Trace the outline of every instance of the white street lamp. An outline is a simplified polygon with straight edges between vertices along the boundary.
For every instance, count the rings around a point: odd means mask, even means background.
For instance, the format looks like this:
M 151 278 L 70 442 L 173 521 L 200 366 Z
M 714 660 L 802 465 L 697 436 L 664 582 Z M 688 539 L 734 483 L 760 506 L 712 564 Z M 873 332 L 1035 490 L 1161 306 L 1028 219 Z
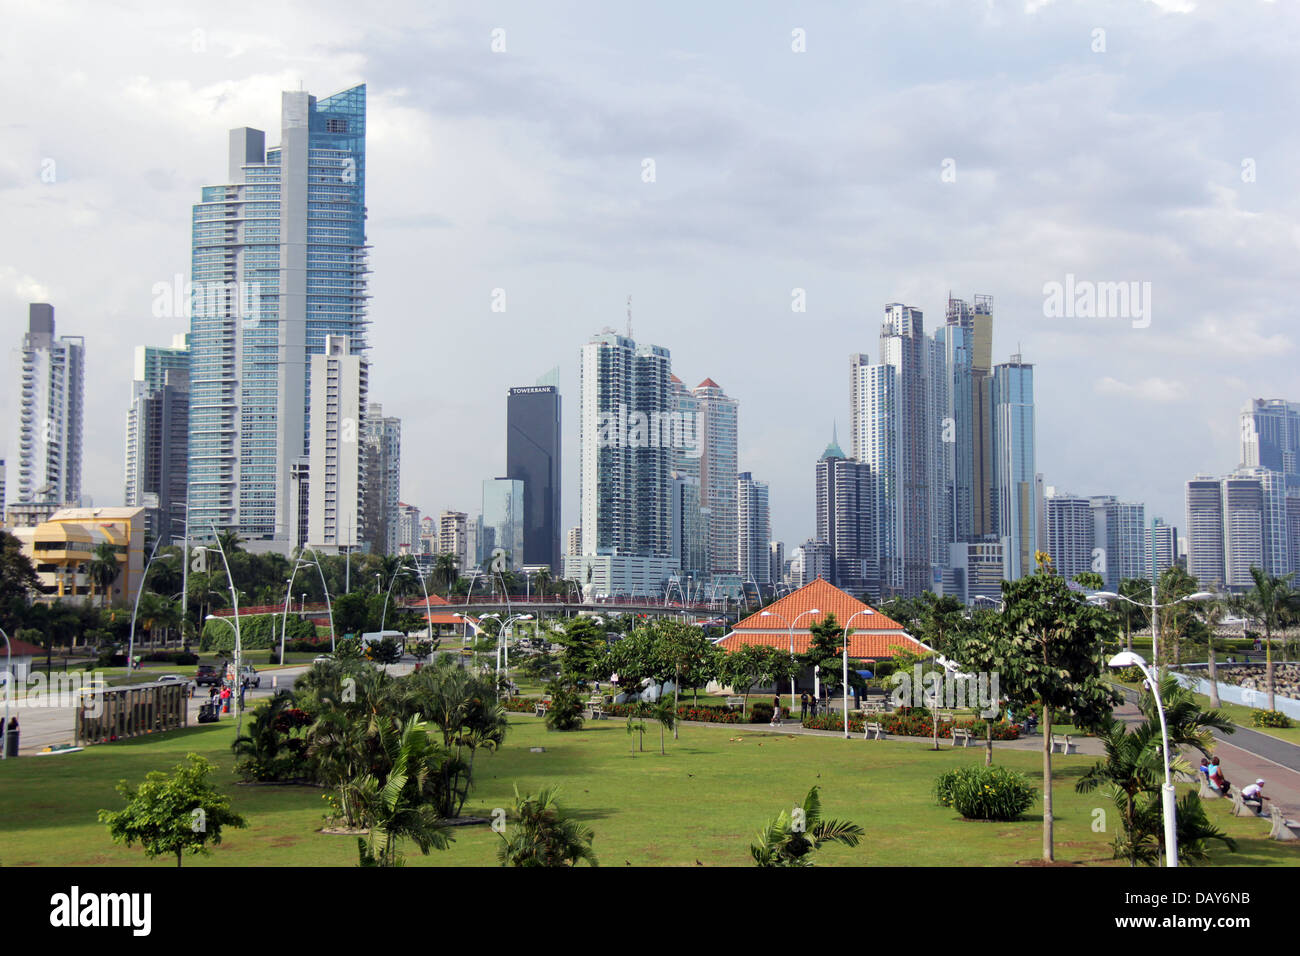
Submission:
M 155 542 L 149 558 L 143 570 L 135 599 L 131 621 L 127 660 L 128 675 L 132 673 L 134 656 L 134 636 L 137 613 L 149 569 L 154 562 L 157 550 L 162 539 L 161 535 Z M 174 555 L 164 555 L 157 560 L 166 560 Z M 184 627 L 184 622 L 182 618 L 182 630 Z
M 1159 625 L 1157 611 L 1190 601 L 1200 602 L 1217 599 L 1219 595 L 1209 591 L 1199 591 L 1162 605 L 1158 604 L 1156 583 L 1153 578 L 1151 589 L 1151 598 L 1149 604 L 1137 601 L 1119 593 L 1107 591 L 1088 592 L 1086 596 L 1089 601 L 1110 601 L 1121 600 L 1150 610 L 1152 625 L 1152 644 L 1153 662 L 1159 665 Z
M 848 647 L 852 622 L 858 617 L 875 613 L 872 608 L 867 608 L 852 615 L 845 624 L 843 640 L 843 712 L 844 738 L 849 739 L 848 678 Z
M 1161 725 L 1164 760 L 1164 783 L 1162 787 L 1162 810 L 1165 834 L 1166 862 L 1167 867 L 1177 867 L 1176 800 L 1175 789 L 1170 778 L 1170 748 L 1165 715 L 1156 679 L 1141 656 L 1131 651 L 1122 651 L 1108 661 L 1110 667 L 1137 667 L 1144 674 L 1155 700 Z

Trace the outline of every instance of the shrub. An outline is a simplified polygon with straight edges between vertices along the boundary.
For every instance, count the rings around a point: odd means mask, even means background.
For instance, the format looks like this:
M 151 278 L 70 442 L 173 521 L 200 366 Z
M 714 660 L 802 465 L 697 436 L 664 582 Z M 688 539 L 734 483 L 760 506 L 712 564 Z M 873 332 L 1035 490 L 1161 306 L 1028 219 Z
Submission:
M 1023 774 L 1000 766 L 975 766 L 955 769 L 941 774 L 935 782 L 935 795 L 941 805 L 954 808 L 965 819 L 1004 821 L 1015 820 L 1034 803 L 1036 791 Z
M 765 702 L 758 702 L 753 705 L 750 712 L 748 720 L 749 723 L 770 723 L 773 718 L 773 706 Z M 788 707 L 782 705 L 781 710 L 784 719 L 788 719 L 790 715 Z
M 551 704 L 547 710 L 545 719 L 548 730 L 563 731 L 579 730 L 583 725 L 584 702 L 573 684 L 552 684 L 548 689 L 551 695 Z
M 1252 713 L 1252 724 L 1257 727 L 1276 728 L 1289 728 L 1293 726 L 1293 722 L 1290 717 L 1281 711 L 1260 709 L 1254 709 Z

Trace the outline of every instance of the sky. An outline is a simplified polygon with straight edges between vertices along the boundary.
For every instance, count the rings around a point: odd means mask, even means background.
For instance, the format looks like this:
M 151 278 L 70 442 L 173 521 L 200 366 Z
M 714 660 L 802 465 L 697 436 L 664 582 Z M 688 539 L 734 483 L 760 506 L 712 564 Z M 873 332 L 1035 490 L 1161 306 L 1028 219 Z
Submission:
M 849 354 L 877 357 L 884 305 L 898 301 L 923 310 L 927 332 L 942 324 L 947 297 L 994 296 L 994 362 L 1018 352 L 1035 367 L 1038 467 L 1048 485 L 1079 494 L 1115 494 L 1183 527 L 1185 481 L 1197 472 L 1225 473 L 1239 463 L 1239 411 L 1250 398 L 1300 399 L 1296 362 L 1297 122 L 1300 9 L 1264 0 L 955 0 L 610 4 L 595 2 L 376 3 L 172 4 L 0 0 L 0 88 L 0 344 L 18 349 L 33 300 L 54 304 L 58 333 L 87 339 L 84 491 L 98 506 L 122 503 L 125 429 L 134 346 L 169 344 L 185 320 L 153 318 L 154 285 L 189 275 L 191 207 L 203 185 L 225 181 L 228 129 L 252 125 L 278 143 L 280 91 L 303 88 L 321 98 L 358 83 L 368 84 L 367 233 L 371 248 L 371 399 L 403 420 L 401 499 L 427 512 L 479 509 L 481 480 L 504 473 L 506 392 L 558 366 L 565 413 L 563 525 L 578 522 L 577 363 L 582 343 L 606 326 L 625 330 L 629 294 L 635 339 L 670 348 L 674 372 L 690 386 L 710 376 L 740 403 L 739 469 L 769 483 L 773 536 L 792 548 L 815 531 L 814 465 L 836 426 L 847 443 Z M 1052 315 L 1047 288 L 1072 283 L 1134 282 L 1151 297 L 1145 316 Z M 0 389 L 6 444 L 12 447 L 17 384 Z

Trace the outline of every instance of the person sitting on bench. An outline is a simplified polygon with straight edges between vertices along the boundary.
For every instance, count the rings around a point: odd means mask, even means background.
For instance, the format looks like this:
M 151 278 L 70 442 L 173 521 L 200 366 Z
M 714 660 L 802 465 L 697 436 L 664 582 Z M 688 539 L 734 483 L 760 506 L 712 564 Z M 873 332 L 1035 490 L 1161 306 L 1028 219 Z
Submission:
M 1209 762 L 1207 758 L 1202 758 L 1198 769 L 1207 784 L 1209 781 Z
M 1038 724 L 1038 720 L 1032 711 L 1027 711 L 1024 720 L 1024 725 L 1026 734 L 1030 734 L 1034 733 Z
M 1211 759 L 1207 769 L 1208 778 L 1210 786 L 1213 790 L 1220 792 L 1225 797 L 1229 795 L 1230 791 L 1230 783 L 1223 775 L 1220 768 L 1219 762 L 1217 757 Z
M 1263 801 L 1266 799 L 1262 792 L 1265 781 L 1262 779 L 1257 779 L 1254 784 L 1244 787 L 1241 792 L 1242 801 L 1257 808 L 1262 815 L 1263 810 Z

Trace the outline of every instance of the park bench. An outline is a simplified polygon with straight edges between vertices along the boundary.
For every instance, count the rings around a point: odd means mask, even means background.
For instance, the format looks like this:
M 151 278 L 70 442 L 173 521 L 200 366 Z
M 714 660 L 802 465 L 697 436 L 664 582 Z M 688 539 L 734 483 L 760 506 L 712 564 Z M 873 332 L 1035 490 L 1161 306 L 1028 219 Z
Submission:
M 885 705 L 883 701 L 865 701 L 863 705 L 863 712 L 866 714 L 881 714 L 885 712 Z
M 606 716 L 604 709 L 604 698 L 600 695 L 594 695 L 587 703 L 587 708 L 590 713 L 590 719 L 604 719 Z
M 1219 791 L 1210 787 L 1206 775 L 1198 771 L 1197 776 L 1199 783 L 1199 789 L 1198 794 L 1201 799 L 1218 799 L 1223 796 Z
M 1059 746 L 1061 754 L 1078 753 L 1078 747 L 1072 741 L 1072 735 L 1066 734 L 1052 734 L 1051 745 L 1050 743 L 1049 752 L 1054 752 Z
M 953 726 L 952 733 L 953 747 L 955 748 L 958 740 L 962 740 L 964 748 L 969 746 L 970 742 L 974 739 L 971 730 L 968 728 Z
M 743 709 L 745 702 L 745 698 L 741 696 L 726 697 L 725 706 L 729 709 Z
M 1287 820 L 1278 805 L 1272 804 L 1270 810 L 1271 829 L 1269 835 L 1270 839 L 1281 841 L 1291 841 L 1300 839 L 1300 821 Z
M 551 698 L 545 697 L 535 704 L 535 716 L 544 717 L 551 704 Z
M 864 732 L 864 740 L 870 738 L 873 733 L 877 740 L 883 739 L 887 734 L 883 727 L 882 723 L 878 721 L 870 721 L 865 723 Z
M 1232 815 L 1246 817 L 1258 817 L 1261 815 L 1260 811 L 1256 806 L 1244 801 L 1239 790 L 1233 790 L 1232 796 L 1233 806 Z

